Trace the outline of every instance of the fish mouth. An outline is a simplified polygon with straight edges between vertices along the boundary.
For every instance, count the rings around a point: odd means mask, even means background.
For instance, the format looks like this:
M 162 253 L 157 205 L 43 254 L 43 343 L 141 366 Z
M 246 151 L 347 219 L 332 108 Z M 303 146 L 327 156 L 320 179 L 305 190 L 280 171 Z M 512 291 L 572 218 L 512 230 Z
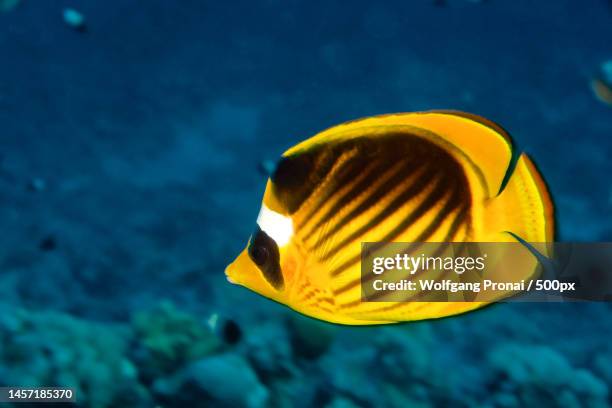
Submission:
M 224 272 L 226 277 L 227 281 L 232 284 L 237 284 L 237 282 L 231 278 L 230 273 L 231 264 L 226 267 Z

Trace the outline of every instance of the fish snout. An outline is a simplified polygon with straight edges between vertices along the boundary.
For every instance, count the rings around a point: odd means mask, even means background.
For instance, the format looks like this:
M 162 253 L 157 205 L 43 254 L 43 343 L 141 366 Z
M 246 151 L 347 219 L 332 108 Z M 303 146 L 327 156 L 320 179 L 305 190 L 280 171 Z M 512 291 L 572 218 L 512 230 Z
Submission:
M 233 263 L 230 263 L 225 269 L 225 274 L 227 281 L 233 284 L 237 284 L 237 282 L 236 281 L 232 279 Z

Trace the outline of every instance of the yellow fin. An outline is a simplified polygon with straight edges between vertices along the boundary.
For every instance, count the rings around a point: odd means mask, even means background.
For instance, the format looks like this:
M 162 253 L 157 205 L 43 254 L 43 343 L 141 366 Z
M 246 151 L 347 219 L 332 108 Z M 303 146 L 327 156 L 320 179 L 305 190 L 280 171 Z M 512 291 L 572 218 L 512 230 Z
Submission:
M 511 138 L 505 130 L 493 122 L 478 115 L 457 111 L 432 111 L 412 114 L 408 118 L 412 125 L 423 128 L 438 135 L 458 150 L 463 153 L 465 159 L 479 170 L 481 180 L 488 194 L 492 197 L 498 193 L 512 158 L 513 147 Z
M 344 123 L 325 130 L 314 137 L 291 148 L 283 155 L 289 155 L 299 151 L 304 151 L 315 145 L 335 140 L 348 139 L 361 136 L 366 132 L 371 136 L 384 135 L 390 130 L 405 131 L 432 141 L 455 155 L 463 163 L 473 168 L 488 197 L 497 195 L 512 157 L 513 146 L 510 136 L 498 125 L 480 116 L 464 112 L 447 110 L 449 111 L 435 111 L 389 114 L 364 118 Z
M 506 186 L 499 195 L 488 202 L 485 215 L 485 222 L 496 227 L 492 230 L 511 232 L 529 243 L 553 242 L 555 233 L 554 222 L 554 206 L 546 185 L 542 177 L 533 163 L 524 152 L 519 158 Z
M 355 314 L 359 319 L 363 319 L 370 324 L 381 324 L 405 322 L 432 319 L 436 319 L 461 314 L 486 306 L 489 302 L 454 302 L 450 301 L 448 302 L 384 302 L 364 303 L 367 307 L 371 307 L 373 311 L 361 310 Z

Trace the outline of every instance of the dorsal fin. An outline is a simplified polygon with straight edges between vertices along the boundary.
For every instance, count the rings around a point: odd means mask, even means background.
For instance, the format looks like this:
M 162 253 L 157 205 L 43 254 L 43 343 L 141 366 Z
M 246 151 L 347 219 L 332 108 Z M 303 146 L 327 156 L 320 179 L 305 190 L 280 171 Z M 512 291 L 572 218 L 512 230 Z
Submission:
M 477 172 L 484 189 L 490 197 L 496 196 L 500 190 L 513 157 L 513 144 L 510 136 L 502 127 L 489 120 L 477 115 L 456 111 L 429 111 L 423 112 L 389 114 L 365 118 L 344 123 L 328 129 L 288 150 L 285 155 L 307 150 L 318 144 L 333 140 L 348 139 L 361 136 L 365 130 L 371 135 L 378 131 L 381 135 L 393 129 L 399 131 L 403 128 L 439 144 L 460 155 L 460 159 L 472 165 Z

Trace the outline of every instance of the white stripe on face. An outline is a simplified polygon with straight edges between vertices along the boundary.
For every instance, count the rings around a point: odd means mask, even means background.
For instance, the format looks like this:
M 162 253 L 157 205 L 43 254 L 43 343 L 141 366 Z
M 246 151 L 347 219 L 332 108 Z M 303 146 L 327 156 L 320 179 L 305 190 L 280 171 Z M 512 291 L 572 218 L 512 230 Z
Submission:
M 292 219 L 288 217 L 271 210 L 262 203 L 262 206 L 257 219 L 257 223 L 260 229 L 276 242 L 277 246 L 281 247 L 287 244 L 290 240 L 294 233 Z

